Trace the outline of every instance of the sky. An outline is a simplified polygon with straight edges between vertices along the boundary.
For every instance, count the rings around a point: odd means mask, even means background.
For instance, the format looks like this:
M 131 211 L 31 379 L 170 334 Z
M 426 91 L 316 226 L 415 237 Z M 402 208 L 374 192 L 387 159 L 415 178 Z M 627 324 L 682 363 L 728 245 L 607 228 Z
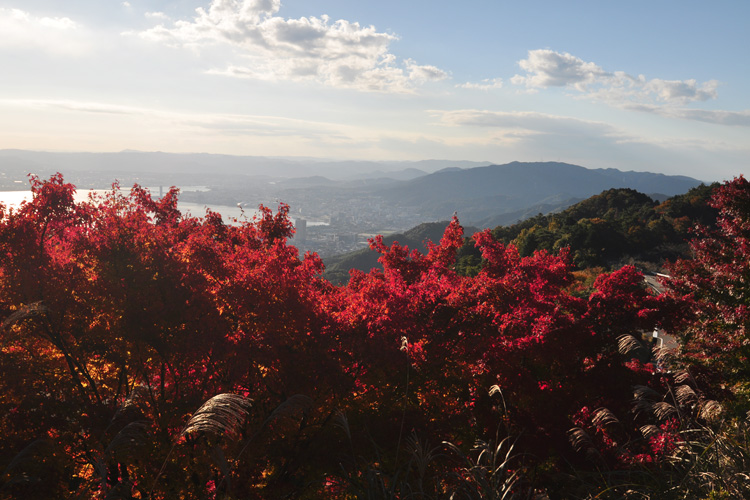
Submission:
M 592 168 L 612 168 L 691 176 L 708 182 L 750 174 L 750 3 L 746 0 L 674 0 L 617 2 L 606 0 L 465 0 L 459 3 L 440 0 L 67 0 L 0 0 L 0 149 L 95 152 L 130 150 L 265 156 L 294 156 L 349 160 L 470 160 L 503 163 L 514 161 L 560 161 Z

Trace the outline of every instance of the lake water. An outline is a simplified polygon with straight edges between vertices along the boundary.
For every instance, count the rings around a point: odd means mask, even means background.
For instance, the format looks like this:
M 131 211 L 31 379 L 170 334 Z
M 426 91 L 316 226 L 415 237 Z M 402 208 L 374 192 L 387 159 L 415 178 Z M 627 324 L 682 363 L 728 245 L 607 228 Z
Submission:
M 220 214 L 226 223 L 232 218 L 237 218 L 242 220 L 244 209 L 244 216 L 250 219 L 259 212 L 254 209 L 241 208 L 237 206 L 211 205 L 211 210 Z M 31 191 L 0 191 L 0 202 L 10 207 L 18 207 L 25 200 L 31 200 L 32 196 Z M 178 201 L 178 209 L 184 214 L 189 214 L 195 217 L 203 217 L 206 212 L 206 205 L 202 204 L 184 202 Z M 105 193 L 109 190 L 77 190 L 74 197 L 76 202 L 88 201 L 90 193 Z M 204 186 L 187 186 L 179 188 L 181 192 L 194 191 L 208 191 L 209 189 Z M 328 225 L 327 223 L 316 221 L 307 221 L 307 226 Z M 148 188 L 153 195 L 158 196 L 159 192 L 159 187 L 154 188 Z M 128 190 L 123 190 L 126 194 Z M 296 220 L 292 219 L 295 224 Z

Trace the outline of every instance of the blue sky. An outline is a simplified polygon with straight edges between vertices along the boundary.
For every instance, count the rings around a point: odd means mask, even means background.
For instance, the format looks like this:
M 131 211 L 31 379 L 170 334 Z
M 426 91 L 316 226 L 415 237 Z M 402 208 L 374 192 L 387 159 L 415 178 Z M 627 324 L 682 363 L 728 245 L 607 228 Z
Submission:
M 750 29 L 750 1 L 718 1 L 475 1 L 250 0 L 0 0 L 0 148 L 75 151 L 116 151 L 127 149 L 275 156 L 309 156 L 338 159 L 406 160 L 439 159 L 490 161 L 563 161 L 593 168 L 614 168 L 688 175 L 710 182 L 750 173 Z

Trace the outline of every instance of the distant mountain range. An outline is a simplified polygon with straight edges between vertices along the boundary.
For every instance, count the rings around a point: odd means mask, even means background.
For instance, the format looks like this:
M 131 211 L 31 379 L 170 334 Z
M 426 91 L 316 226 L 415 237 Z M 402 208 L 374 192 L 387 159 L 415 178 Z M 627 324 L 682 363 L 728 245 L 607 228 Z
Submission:
M 274 207 L 281 201 L 289 204 L 295 217 L 336 221 L 330 232 L 334 241 L 340 235 L 355 245 L 361 233 L 402 232 L 421 223 L 448 220 L 455 211 L 463 224 L 482 228 L 511 224 L 539 214 L 559 211 L 579 201 L 612 188 L 630 188 L 660 199 L 686 192 L 702 182 L 689 177 L 610 169 L 594 169 L 558 162 L 510 163 L 496 166 L 486 162 L 430 160 L 416 162 L 342 161 L 302 158 L 157 153 L 130 151 L 115 153 L 63 153 L 14 150 L 0 150 L 0 190 L 27 188 L 26 174 L 30 172 L 46 177 L 58 171 L 79 188 L 106 188 L 116 179 L 126 188 L 137 182 L 144 186 L 206 186 L 208 190 L 183 192 L 181 200 L 211 206 L 244 206 L 255 208 L 261 203 Z
M 684 193 L 701 182 L 689 177 L 610 169 L 590 169 L 570 164 L 554 162 L 534 163 L 513 162 L 505 165 L 495 165 L 456 170 L 448 169 L 424 176 L 381 190 L 379 194 L 393 203 L 409 199 L 423 211 L 436 214 L 440 218 L 446 218 L 457 210 L 462 220 L 470 224 L 486 227 L 512 222 L 540 212 L 545 213 L 571 205 L 575 202 L 611 188 L 628 188 L 648 194 L 671 196 Z
M 24 176 L 29 172 L 47 176 L 59 171 L 69 177 L 84 178 L 94 182 L 104 183 L 105 188 L 116 178 L 128 185 L 136 181 L 146 184 L 178 185 L 202 180 L 224 185 L 231 178 L 264 178 L 275 181 L 285 179 L 320 176 L 335 181 L 345 181 L 382 178 L 407 180 L 446 168 L 468 168 L 489 165 L 490 162 L 435 160 L 413 161 L 342 161 L 308 158 L 249 156 L 239 156 L 199 153 L 187 154 L 156 152 L 125 151 L 109 153 L 47 152 L 8 149 L 0 151 L 0 172 L 19 174 Z

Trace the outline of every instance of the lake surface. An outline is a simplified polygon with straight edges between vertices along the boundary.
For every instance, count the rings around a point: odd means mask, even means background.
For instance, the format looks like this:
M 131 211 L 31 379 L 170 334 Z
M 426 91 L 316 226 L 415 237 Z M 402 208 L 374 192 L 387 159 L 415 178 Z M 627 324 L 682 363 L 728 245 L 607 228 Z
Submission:
M 225 222 L 235 218 L 242 220 L 243 216 L 250 220 L 258 211 L 254 209 L 242 209 L 238 206 L 210 205 L 211 210 L 220 214 Z M 32 196 L 31 191 L 0 191 L 0 202 L 10 207 L 18 207 L 25 200 L 31 200 Z M 188 214 L 194 217 L 203 217 L 206 212 L 206 205 L 202 204 L 178 201 L 178 209 L 184 214 Z M 90 193 L 95 193 L 102 194 L 110 191 L 108 190 L 77 190 L 74 197 L 76 202 L 88 201 Z M 208 191 L 209 189 L 204 186 L 187 186 L 179 188 L 181 192 L 194 191 Z M 307 221 L 307 226 L 328 225 L 326 222 Z M 156 197 L 159 193 L 159 188 L 146 188 Z M 127 195 L 128 190 L 122 190 Z M 291 220 L 296 224 L 296 219 Z

